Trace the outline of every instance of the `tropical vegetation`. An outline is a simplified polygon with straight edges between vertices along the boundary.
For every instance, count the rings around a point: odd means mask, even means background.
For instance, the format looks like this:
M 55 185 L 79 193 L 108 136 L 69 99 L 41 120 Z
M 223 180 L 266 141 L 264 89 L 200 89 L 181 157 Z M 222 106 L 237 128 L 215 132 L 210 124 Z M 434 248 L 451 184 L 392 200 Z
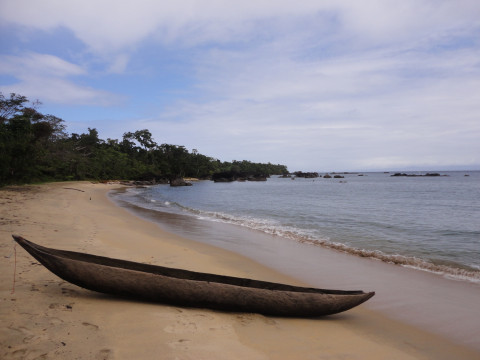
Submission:
M 53 115 L 43 114 L 37 110 L 41 104 L 37 101 L 31 102 L 24 96 L 12 93 L 7 97 L 0 93 L 0 185 L 46 181 L 79 180 L 111 180 L 115 179 L 134 180 L 159 180 L 182 177 L 211 178 L 215 173 L 228 172 L 236 172 L 266 175 L 288 173 L 287 166 L 240 161 L 224 162 L 217 159 L 201 154 L 196 150 L 189 151 L 183 146 L 164 143 L 160 145 L 155 142 L 150 131 L 146 129 L 123 133 L 122 139 L 101 139 L 96 128 L 88 128 L 87 132 L 80 134 L 68 133 L 64 120 Z

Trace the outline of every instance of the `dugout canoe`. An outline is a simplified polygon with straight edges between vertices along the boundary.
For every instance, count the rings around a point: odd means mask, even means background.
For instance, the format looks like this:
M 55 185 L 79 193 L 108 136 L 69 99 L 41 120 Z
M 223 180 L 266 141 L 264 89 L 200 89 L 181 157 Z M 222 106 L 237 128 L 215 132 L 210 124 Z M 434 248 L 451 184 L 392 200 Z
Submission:
M 372 292 L 319 289 L 220 275 L 204 273 L 139 263 L 83 253 L 48 248 L 38 245 L 19 236 L 13 235 L 14 240 L 37 260 L 53 273 L 64 280 L 86 289 L 107 294 L 180 306 L 204 308 L 227 311 L 257 313 L 274 316 L 313 317 L 329 315 L 345 311 L 357 306 L 371 298 L 376 293 Z

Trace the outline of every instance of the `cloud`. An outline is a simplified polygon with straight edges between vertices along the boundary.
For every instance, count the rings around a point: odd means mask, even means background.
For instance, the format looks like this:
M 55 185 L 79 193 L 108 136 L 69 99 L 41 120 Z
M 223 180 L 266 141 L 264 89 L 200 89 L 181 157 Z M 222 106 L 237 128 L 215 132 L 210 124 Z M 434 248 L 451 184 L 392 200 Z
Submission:
M 338 7 L 342 25 L 346 31 L 352 34 L 359 33 L 361 38 L 383 42 L 414 41 L 420 38 L 426 38 L 432 40 L 461 30 L 480 26 L 478 15 L 480 8 L 478 1 L 472 0 L 448 1 L 450 0 L 428 1 L 407 0 L 401 1 L 367 0 L 369 1 L 339 1 Z
M 231 49 L 211 51 L 199 60 L 198 85 L 204 96 L 204 100 L 184 101 L 176 102 L 143 125 L 166 137 L 226 160 L 246 158 L 262 161 L 286 162 L 301 167 L 332 169 L 355 169 L 395 167 L 413 165 L 469 164 L 480 163 L 480 149 L 474 138 L 480 136 L 478 92 L 480 88 L 479 50 L 475 48 L 437 50 L 432 53 L 429 48 L 406 49 L 394 46 L 357 52 L 356 56 L 346 53 L 335 57 L 318 58 L 277 56 L 271 48 L 248 53 Z
M 212 41 L 219 42 L 241 41 L 242 37 L 247 36 L 249 40 L 258 37 L 261 22 L 269 21 L 269 35 L 290 30 L 288 23 L 296 20 L 301 24 L 305 19 L 312 16 L 323 21 L 327 18 L 334 19 L 340 28 L 349 35 L 357 34 L 356 39 L 382 38 L 391 41 L 400 38 L 414 38 L 420 34 L 440 29 L 445 29 L 445 22 L 451 28 L 468 26 L 472 23 L 479 25 L 478 15 L 479 6 L 476 0 L 421 2 L 410 0 L 401 1 L 367 0 L 360 2 L 353 0 L 299 1 L 287 0 L 272 2 L 267 0 L 247 1 L 233 3 L 216 0 L 186 0 L 175 2 L 159 2 L 155 0 L 138 0 L 134 3 L 105 0 L 92 3 L 79 0 L 71 0 L 67 2 L 60 0 L 31 1 L 27 0 L 3 0 L 1 7 L 2 17 L 5 22 L 46 30 L 50 30 L 61 26 L 71 29 L 91 50 L 101 53 L 134 47 L 146 37 L 155 36 L 162 41 L 167 42 L 203 43 Z
M 35 29 L 44 36 L 66 28 L 85 46 L 67 60 L 62 56 L 30 51 L 2 57 L 0 65 L 19 80 L 14 86 L 17 92 L 29 91 L 42 99 L 66 103 L 113 105 L 120 97 L 102 89 L 128 93 L 136 111 L 143 113 L 124 120 L 125 132 L 146 127 L 166 141 L 186 146 L 225 160 L 245 158 L 260 161 L 284 162 L 315 170 L 315 166 L 348 170 L 361 167 L 403 166 L 441 163 L 441 159 L 452 164 L 479 162 L 480 147 L 474 139 L 480 137 L 478 93 L 480 88 L 480 77 L 478 36 L 480 32 L 480 3 L 475 0 L 446 1 L 391 0 L 258 1 L 228 2 L 217 0 L 166 2 L 140 0 L 133 3 L 106 1 L 97 2 L 48 0 L 40 2 L 21 0 L 2 0 L 0 7 L 1 22 L 25 29 Z
M 7 75 L 14 77 L 17 81 L 9 84 L 0 86 L 0 90 L 5 93 L 13 92 L 22 94 L 28 97 L 56 103 L 67 104 L 98 105 L 104 106 L 118 103 L 119 97 L 108 92 L 99 90 L 88 86 L 83 86 L 76 83 L 72 78 L 87 75 L 87 70 L 75 64 L 71 63 L 52 55 L 28 52 L 22 55 L 4 55 L 0 56 L 0 74 Z
M 129 62 L 129 56 L 125 54 L 119 54 L 121 55 L 116 56 L 109 67 L 107 71 L 109 73 L 117 74 L 121 74 L 125 72 Z
M 25 78 L 29 76 L 33 73 L 41 73 L 47 76 L 63 77 L 67 76 L 86 75 L 86 70 L 77 65 L 68 62 L 58 57 L 51 55 L 28 52 L 21 56 L 10 56 L 6 55 L 0 56 L 0 71 L 5 74 L 13 74 L 20 78 Z
M 11 92 L 28 95 L 29 99 L 38 99 L 43 102 L 47 102 L 61 104 L 90 105 L 101 106 L 109 106 L 120 103 L 119 96 L 107 92 L 84 86 L 79 86 L 72 82 L 57 78 L 31 77 L 29 79 L 13 84 L 0 86 L 0 91 L 7 93 Z

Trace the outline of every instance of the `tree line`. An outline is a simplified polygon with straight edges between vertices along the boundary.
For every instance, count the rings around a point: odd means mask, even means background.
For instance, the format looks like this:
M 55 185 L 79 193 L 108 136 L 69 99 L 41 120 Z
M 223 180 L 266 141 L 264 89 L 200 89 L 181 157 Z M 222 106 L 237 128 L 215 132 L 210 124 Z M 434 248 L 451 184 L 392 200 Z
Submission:
M 0 92 L 0 185 L 46 181 L 79 180 L 159 180 L 183 177 L 192 177 L 204 179 L 210 179 L 214 174 L 224 172 L 237 172 L 268 175 L 288 173 L 287 166 L 241 161 L 223 162 L 217 159 L 201 154 L 194 149 L 190 152 L 183 146 L 156 143 L 147 129 L 124 133 L 122 139 L 100 139 L 96 128 L 89 128 L 85 134 L 68 134 L 64 120 L 53 115 L 39 113 L 40 102 L 31 102 L 24 96 L 12 93 L 7 97 Z

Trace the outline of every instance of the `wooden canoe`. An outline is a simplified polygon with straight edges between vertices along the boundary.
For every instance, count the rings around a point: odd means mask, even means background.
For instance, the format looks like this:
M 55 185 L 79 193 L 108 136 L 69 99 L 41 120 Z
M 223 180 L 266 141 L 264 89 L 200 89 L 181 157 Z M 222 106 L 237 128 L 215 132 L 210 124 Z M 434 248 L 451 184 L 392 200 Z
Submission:
M 242 278 L 197 272 L 133 262 L 76 252 L 53 249 L 38 245 L 19 236 L 12 235 L 16 242 L 49 270 L 64 280 L 83 288 L 103 293 L 179 306 L 196 307 L 228 311 L 257 313 L 276 316 L 313 317 L 334 314 L 348 310 L 370 299 L 375 292 L 316 289 Z

